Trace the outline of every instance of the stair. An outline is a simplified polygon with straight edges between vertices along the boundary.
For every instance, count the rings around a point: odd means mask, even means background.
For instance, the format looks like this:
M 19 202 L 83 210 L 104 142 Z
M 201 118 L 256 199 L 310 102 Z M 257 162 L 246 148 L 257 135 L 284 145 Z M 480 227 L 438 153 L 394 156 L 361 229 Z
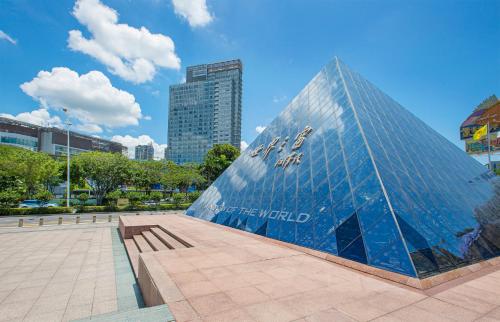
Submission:
M 154 251 L 152 247 L 150 245 L 142 235 L 134 235 L 133 238 L 140 252 L 144 253 L 145 252 L 149 252 Z
M 167 250 L 168 249 L 167 245 L 154 234 L 150 231 L 144 231 L 143 230 L 142 235 L 152 248 L 155 251 Z
M 159 251 L 168 251 L 174 249 L 181 249 L 193 247 L 195 243 L 183 235 L 182 239 L 179 232 L 170 228 L 167 229 L 161 226 L 154 227 L 144 230 L 128 239 L 124 239 L 124 243 L 136 278 L 138 277 L 138 266 L 140 253 L 143 253 Z
M 186 247 L 193 247 L 195 244 L 195 242 L 194 242 L 177 230 L 170 227 L 167 229 L 162 226 L 159 226 L 160 229 L 175 239 Z
M 138 277 L 138 262 L 140 251 L 137 246 L 137 245 L 134 240 L 135 239 L 125 239 L 124 241 L 125 247 L 127 251 L 135 276 Z
M 152 227 L 151 232 L 153 234 L 160 240 L 170 249 L 174 249 L 185 248 L 186 246 L 161 229 L 159 228 L 153 228 Z

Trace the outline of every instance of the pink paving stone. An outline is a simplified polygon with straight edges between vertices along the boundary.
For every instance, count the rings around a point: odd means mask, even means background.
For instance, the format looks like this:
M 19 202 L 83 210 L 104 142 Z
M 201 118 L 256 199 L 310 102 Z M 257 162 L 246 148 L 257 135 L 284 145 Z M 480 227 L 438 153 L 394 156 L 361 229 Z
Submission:
M 170 310 L 175 317 L 178 322 L 190 321 L 199 318 L 199 316 L 197 313 L 189 303 L 189 302 L 184 300 L 182 301 L 172 302 L 168 303 L 169 310 Z
M 203 321 L 208 322 L 232 322 L 236 321 L 241 322 L 254 322 L 255 320 L 245 311 L 241 309 L 234 309 L 226 311 L 217 313 L 214 313 L 216 314 L 206 316 L 203 320 Z
M 179 273 L 171 274 L 172 279 L 174 280 L 177 285 L 187 284 L 190 283 L 203 281 L 207 281 L 207 277 L 200 272 L 201 271 L 195 270 L 197 271 L 192 271 Z
M 357 320 L 355 320 L 341 312 L 338 311 L 334 309 L 330 309 L 328 310 L 315 313 L 312 315 L 305 317 L 304 321 L 309 322 L 333 322 L 331 321 L 340 322 L 353 322 Z
M 223 291 L 227 291 L 251 285 L 252 284 L 245 279 L 244 279 L 242 275 L 240 274 L 234 274 L 230 276 L 229 276 L 211 279 L 212 283 L 214 283 L 219 289 Z
M 251 305 L 244 307 L 244 308 L 254 320 L 258 321 L 267 322 L 267 321 L 271 322 L 292 321 L 300 318 L 301 316 L 296 314 L 292 312 L 284 305 L 276 301 L 267 301 L 265 302 L 259 303 Z
M 203 319 L 213 318 L 237 320 L 243 312 L 256 321 L 288 321 L 302 319 L 306 321 L 338 320 L 343 321 L 357 320 L 362 321 L 374 319 L 378 321 L 405 321 L 419 319 L 427 321 L 441 321 L 462 319 L 468 321 L 482 316 L 472 308 L 472 300 L 459 302 L 451 297 L 438 299 L 439 294 L 461 294 L 465 297 L 479 301 L 475 310 L 494 312 L 498 306 L 496 300 L 500 283 L 498 268 L 487 275 L 479 274 L 459 284 L 447 283 L 441 285 L 439 291 L 420 291 L 336 264 L 295 249 L 289 249 L 279 243 L 201 221 L 182 216 L 149 216 L 141 222 L 170 227 L 183 234 L 197 245 L 190 249 L 198 249 L 187 256 L 187 250 L 181 257 L 177 251 L 162 251 L 152 254 L 162 265 L 163 273 L 171 278 L 181 290 L 191 296 L 183 305 L 184 309 L 191 308 Z M 182 318 L 183 310 L 177 309 L 177 314 Z M 135 218 L 130 218 L 128 223 L 133 223 Z M 246 256 L 237 255 L 243 253 L 250 255 Z
M 188 300 L 191 305 L 201 317 L 217 313 L 236 308 L 237 306 L 224 292 L 216 293 L 189 299 Z
M 476 319 L 482 315 L 478 313 L 467 309 L 462 307 L 445 302 L 438 299 L 430 298 L 425 299 L 425 300 L 417 302 L 415 306 L 425 310 L 427 312 L 433 313 L 438 315 L 444 317 L 459 321 L 472 321 Z
M 256 288 L 251 286 L 249 287 L 245 287 L 229 290 L 225 293 L 237 304 L 241 306 L 242 305 L 248 305 L 266 301 L 270 299 L 268 296 Z
M 216 293 L 220 292 L 220 290 L 213 282 L 207 281 L 199 281 L 195 282 L 187 283 L 179 285 L 180 290 L 186 298 L 191 298 L 209 294 Z

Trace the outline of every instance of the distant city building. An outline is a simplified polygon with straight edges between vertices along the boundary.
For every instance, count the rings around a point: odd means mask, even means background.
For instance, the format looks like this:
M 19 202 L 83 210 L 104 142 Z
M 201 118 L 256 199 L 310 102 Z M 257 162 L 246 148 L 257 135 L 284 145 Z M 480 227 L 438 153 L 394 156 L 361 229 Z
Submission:
M 153 160 L 154 154 L 154 148 L 151 142 L 150 144 L 146 145 L 139 145 L 135 147 L 135 160 Z
M 488 154 L 488 145 L 491 154 L 500 153 L 500 101 L 495 95 L 491 95 L 477 106 L 473 111 L 461 125 L 460 128 L 460 137 L 465 143 L 465 149 L 467 153 L 475 155 Z M 487 136 L 483 136 L 481 139 L 475 140 L 474 135 L 475 132 L 488 124 L 489 128 L 489 145 L 488 143 Z
M 2 117 L 0 117 L 0 144 L 16 146 L 28 149 L 34 151 L 41 151 L 55 156 L 66 155 L 67 149 L 67 134 L 66 130 L 53 127 L 45 127 Z M 127 154 L 127 148 L 119 143 L 91 136 L 81 134 L 70 131 L 70 154 L 73 155 L 83 152 L 92 151 L 100 151 Z
M 228 143 L 240 149 L 241 134 L 242 86 L 242 64 L 240 60 L 232 60 L 230 61 L 186 67 L 186 83 L 170 86 L 168 129 L 168 147 L 165 153 L 167 159 L 180 164 L 188 162 L 202 162 L 208 150 L 215 144 Z

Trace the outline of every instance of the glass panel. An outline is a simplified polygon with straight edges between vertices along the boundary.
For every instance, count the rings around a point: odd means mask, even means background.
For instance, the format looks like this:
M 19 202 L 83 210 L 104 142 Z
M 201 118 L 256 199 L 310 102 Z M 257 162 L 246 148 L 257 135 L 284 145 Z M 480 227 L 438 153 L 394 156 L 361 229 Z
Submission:
M 424 277 L 500 255 L 500 181 L 493 174 L 411 114 L 388 96 L 337 60 L 324 67 L 267 128 L 187 211 L 189 215 L 319 250 L 406 275 Z M 256 150 L 262 144 L 263 150 Z

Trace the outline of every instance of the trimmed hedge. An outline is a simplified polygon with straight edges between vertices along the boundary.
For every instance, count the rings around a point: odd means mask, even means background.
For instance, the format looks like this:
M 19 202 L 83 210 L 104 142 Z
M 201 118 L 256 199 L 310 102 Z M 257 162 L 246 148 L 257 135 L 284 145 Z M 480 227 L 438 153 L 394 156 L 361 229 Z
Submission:
M 73 208 L 61 207 L 42 207 L 38 208 L 0 208 L 0 215 L 7 216 L 16 216 L 28 215 L 51 214 L 57 214 L 72 213 Z
M 77 212 L 79 213 L 83 213 L 102 212 L 107 212 L 118 211 L 115 209 L 113 209 L 107 206 L 84 206 L 82 207 L 78 207 Z
M 139 206 L 129 206 L 117 208 L 106 206 L 86 206 L 77 208 L 78 213 L 107 212 L 134 211 L 147 211 L 170 210 L 186 210 L 192 203 L 183 203 L 181 204 L 161 204 L 157 206 L 137 205 Z M 35 215 L 60 214 L 69 213 L 73 213 L 73 208 L 61 207 L 42 207 L 38 208 L 0 208 L 0 216 L 12 216 Z
M 142 205 L 121 207 L 115 208 L 107 206 L 86 206 L 78 208 L 77 212 L 81 213 L 102 212 L 109 212 L 132 211 L 146 211 L 169 210 L 184 210 L 188 208 L 192 203 L 184 203 L 179 205 L 173 204 L 161 204 L 157 206 L 152 206 Z

